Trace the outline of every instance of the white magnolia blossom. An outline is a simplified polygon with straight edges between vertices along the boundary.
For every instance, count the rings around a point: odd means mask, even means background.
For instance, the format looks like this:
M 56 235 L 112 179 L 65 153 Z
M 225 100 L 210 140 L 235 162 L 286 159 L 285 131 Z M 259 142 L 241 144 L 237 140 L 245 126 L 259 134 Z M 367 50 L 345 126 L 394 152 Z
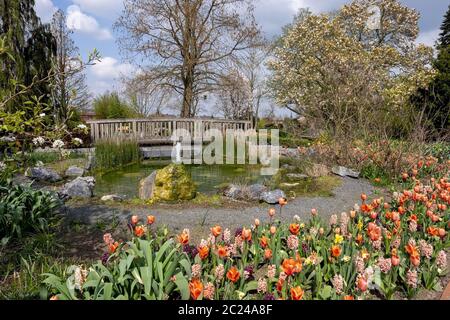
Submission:
M 77 127 L 78 129 L 82 129 L 83 130 L 87 128 L 87 126 L 83 124 L 78 124 Z
M 83 143 L 82 139 L 78 138 L 74 138 L 73 141 L 73 142 L 75 145 L 79 145 L 83 144 Z
M 45 143 L 45 139 L 43 137 L 39 136 L 40 137 L 37 137 L 32 140 L 33 144 L 37 146 L 41 146 Z
M 63 148 L 65 144 L 64 143 L 63 141 L 58 139 L 59 140 L 56 140 L 54 141 L 52 147 L 53 145 L 53 149 L 54 148 L 60 149 Z

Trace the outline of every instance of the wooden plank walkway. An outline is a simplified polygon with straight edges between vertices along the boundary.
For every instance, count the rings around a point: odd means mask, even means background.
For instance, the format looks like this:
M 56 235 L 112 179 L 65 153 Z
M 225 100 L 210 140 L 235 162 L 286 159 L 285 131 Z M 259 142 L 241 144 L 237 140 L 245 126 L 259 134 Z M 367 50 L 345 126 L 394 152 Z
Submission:
M 193 139 L 202 139 L 207 142 L 210 138 L 206 134 L 207 130 L 212 129 L 219 129 L 224 135 L 227 129 L 240 130 L 247 130 L 252 128 L 252 122 L 244 120 L 240 121 L 224 119 L 209 119 L 187 118 L 162 118 L 158 119 L 110 119 L 87 121 L 90 126 L 91 132 L 91 137 L 93 142 L 100 140 L 123 136 L 136 138 L 140 144 L 166 144 L 171 142 L 172 135 L 176 129 L 184 129 L 188 131 Z

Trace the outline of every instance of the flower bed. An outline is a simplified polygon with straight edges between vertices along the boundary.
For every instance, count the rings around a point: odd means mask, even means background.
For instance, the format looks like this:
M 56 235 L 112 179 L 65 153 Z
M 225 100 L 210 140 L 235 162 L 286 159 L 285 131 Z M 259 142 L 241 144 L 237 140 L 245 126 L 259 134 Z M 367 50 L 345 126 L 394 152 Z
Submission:
M 450 244 L 448 233 L 449 228 L 450 182 L 448 176 L 450 162 L 422 166 L 420 162 L 411 172 L 403 174 L 403 190 L 394 192 L 390 201 L 379 198 L 369 200 L 365 194 L 361 194 L 361 203 L 355 205 L 353 210 L 332 216 L 326 224 L 313 208 L 309 222 L 301 222 L 297 216 L 289 223 L 282 223 L 276 218 L 286 202 L 282 198 L 277 208 L 269 210 L 270 221 L 264 225 L 257 218 L 253 225 L 233 231 L 217 226 L 212 227 L 209 237 L 196 244 L 190 242 L 191 235 L 188 229 L 174 237 L 170 237 L 167 228 L 156 228 L 154 216 L 148 216 L 147 221 L 142 221 L 136 216 L 132 216 L 129 226 L 132 238 L 129 242 L 115 241 L 109 233 L 103 237 L 107 250 L 102 260 L 87 269 L 82 266 L 73 266 L 69 279 L 61 279 L 48 273 L 45 282 L 49 287 L 54 299 L 290 299 L 345 299 L 349 300 L 370 298 L 374 294 L 386 299 L 395 298 L 394 294 L 400 293 L 413 298 L 421 288 L 438 289 L 439 277 L 445 275 L 447 267 L 446 251 Z

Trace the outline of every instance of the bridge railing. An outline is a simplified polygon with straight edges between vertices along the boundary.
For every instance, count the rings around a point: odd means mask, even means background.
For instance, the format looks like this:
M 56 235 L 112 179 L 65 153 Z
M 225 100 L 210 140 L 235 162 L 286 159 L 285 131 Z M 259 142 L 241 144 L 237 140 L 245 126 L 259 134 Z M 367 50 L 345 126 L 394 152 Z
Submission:
M 159 119 L 109 119 L 86 121 L 90 126 L 91 137 L 94 142 L 101 139 L 105 139 L 123 136 L 136 138 L 141 143 L 158 143 L 169 142 L 175 129 L 184 129 L 188 131 L 194 139 L 202 138 L 204 140 L 209 140 L 205 133 L 206 131 L 213 128 L 220 130 L 224 135 L 227 129 L 242 130 L 247 130 L 252 128 L 252 122 L 244 120 L 212 119 L 180 118 L 161 118 Z

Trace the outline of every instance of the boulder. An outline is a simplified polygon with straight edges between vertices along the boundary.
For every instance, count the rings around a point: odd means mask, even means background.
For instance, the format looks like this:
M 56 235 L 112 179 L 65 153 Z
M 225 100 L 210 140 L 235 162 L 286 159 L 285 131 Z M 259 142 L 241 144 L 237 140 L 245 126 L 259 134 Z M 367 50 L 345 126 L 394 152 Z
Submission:
M 141 179 L 139 183 L 139 198 L 143 200 L 147 200 L 152 198 L 153 196 L 153 192 L 155 184 L 155 180 L 157 171 L 153 171 L 150 175 L 145 178 Z
M 83 176 L 84 172 L 84 169 L 76 166 L 70 166 L 65 172 L 65 176 L 70 177 L 78 177 Z
M 247 187 L 247 195 L 250 200 L 259 200 L 262 193 L 267 191 L 268 190 L 267 187 L 261 184 L 253 184 Z
M 299 152 L 298 148 L 286 148 L 280 147 L 280 156 L 282 156 L 294 158 L 300 156 L 300 152 Z
M 354 178 L 358 178 L 360 173 L 351 169 L 349 169 L 343 166 L 334 166 L 331 171 L 335 174 L 340 176 L 343 177 L 349 176 L 350 177 Z
M 259 199 L 262 201 L 263 201 L 270 204 L 275 204 L 279 202 L 279 198 L 286 198 L 286 196 L 284 192 L 280 189 L 276 189 L 272 191 L 270 191 L 262 192 Z
M 243 191 L 241 187 L 237 185 L 233 184 L 229 184 L 225 189 L 223 193 L 224 196 L 237 200 L 242 199 L 243 197 Z
M 42 181 L 55 182 L 62 180 L 62 177 L 55 171 L 54 170 L 43 167 L 31 167 L 26 170 L 25 175 L 26 176 L 30 178 L 38 181 Z
M 326 165 L 315 163 L 313 163 L 312 166 L 305 168 L 305 173 L 309 176 L 315 178 L 319 177 L 326 176 L 329 174 L 329 169 Z
M 123 199 L 124 198 L 120 196 L 115 194 L 110 194 L 112 195 L 105 195 L 101 197 L 101 201 L 122 201 Z
M 171 164 L 161 169 L 156 171 L 156 174 L 154 178 L 154 184 L 152 184 L 151 193 L 151 200 L 160 201 L 167 201 L 188 200 L 193 199 L 196 195 L 196 186 L 191 177 L 190 173 L 188 172 L 183 164 Z M 150 184 L 151 180 L 149 176 L 148 186 Z M 147 189 L 148 193 L 146 195 L 150 194 L 150 189 Z M 145 195 L 143 191 L 141 195 Z
M 95 177 L 77 177 L 77 178 L 65 184 L 62 188 L 61 193 L 69 197 L 79 197 L 86 198 L 93 197 L 94 193 L 93 194 L 95 183 Z

